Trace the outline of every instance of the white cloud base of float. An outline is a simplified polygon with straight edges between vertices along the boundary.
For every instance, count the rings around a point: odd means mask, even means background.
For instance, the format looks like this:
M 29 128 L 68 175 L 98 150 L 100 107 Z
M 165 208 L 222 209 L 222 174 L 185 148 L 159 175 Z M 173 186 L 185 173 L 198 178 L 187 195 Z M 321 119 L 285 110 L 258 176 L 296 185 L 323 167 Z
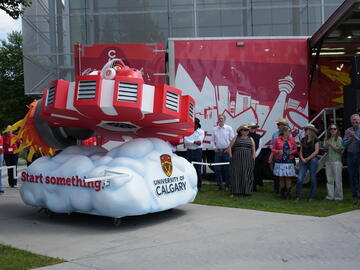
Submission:
M 21 174 L 20 179 L 23 183 L 20 192 L 22 200 L 28 205 L 47 208 L 54 212 L 61 213 L 78 212 L 118 218 L 131 215 L 139 215 L 166 210 L 191 202 L 195 199 L 197 192 L 197 176 L 193 165 L 183 158 L 172 153 L 170 147 L 163 140 L 152 138 L 145 139 L 135 139 L 125 143 L 108 152 L 103 148 L 95 146 L 70 146 L 53 158 L 43 157 L 36 160 Z M 172 174 L 168 177 L 163 170 L 160 159 L 163 154 L 170 155 L 172 163 Z M 123 174 L 105 181 L 96 181 L 85 184 L 81 179 L 102 177 L 106 174 L 113 177 L 114 173 L 105 172 L 109 170 L 118 172 Z

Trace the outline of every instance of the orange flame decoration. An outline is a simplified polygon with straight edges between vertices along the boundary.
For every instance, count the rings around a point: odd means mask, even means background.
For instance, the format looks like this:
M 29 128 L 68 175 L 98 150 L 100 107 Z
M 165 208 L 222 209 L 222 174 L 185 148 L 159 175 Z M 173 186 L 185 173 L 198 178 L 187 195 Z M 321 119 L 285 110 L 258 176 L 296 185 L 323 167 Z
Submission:
M 22 144 L 16 152 L 16 153 L 21 152 L 24 148 L 29 148 L 27 159 L 31 163 L 33 156 L 36 152 L 40 152 L 42 156 L 47 155 L 53 156 L 55 152 L 55 149 L 50 147 L 42 140 L 37 131 L 35 127 L 34 114 L 35 116 L 35 110 L 38 100 L 34 100 L 31 104 L 27 106 L 29 110 L 25 117 L 6 129 L 5 132 L 11 131 L 14 132 L 19 128 L 20 128 L 15 137 L 11 140 L 11 144 L 15 143 L 18 139 L 22 140 Z

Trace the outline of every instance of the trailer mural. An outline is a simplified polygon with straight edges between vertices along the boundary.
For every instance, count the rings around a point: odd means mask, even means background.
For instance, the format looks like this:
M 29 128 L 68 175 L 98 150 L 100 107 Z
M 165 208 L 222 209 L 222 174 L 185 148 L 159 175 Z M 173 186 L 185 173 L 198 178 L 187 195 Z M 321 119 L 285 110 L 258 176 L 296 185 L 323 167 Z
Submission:
M 170 70 L 173 69 L 174 75 L 170 83 L 183 90 L 184 93 L 191 94 L 197 102 L 196 115 L 201 121 L 202 127 L 206 132 L 206 147 L 211 148 L 212 127 L 216 125 L 218 114 L 224 114 L 227 118 L 226 122 L 235 129 L 243 123 L 256 122 L 260 127 L 258 131 L 263 134 L 263 142 L 268 145 L 272 135 L 277 129 L 274 122 L 284 116 L 293 130 L 293 135 L 299 137 L 303 126 L 308 122 L 308 90 L 309 60 L 307 38 L 280 39 L 255 39 L 196 39 L 192 40 L 170 39 L 169 44 L 170 51 L 173 50 L 173 54 L 170 58 Z

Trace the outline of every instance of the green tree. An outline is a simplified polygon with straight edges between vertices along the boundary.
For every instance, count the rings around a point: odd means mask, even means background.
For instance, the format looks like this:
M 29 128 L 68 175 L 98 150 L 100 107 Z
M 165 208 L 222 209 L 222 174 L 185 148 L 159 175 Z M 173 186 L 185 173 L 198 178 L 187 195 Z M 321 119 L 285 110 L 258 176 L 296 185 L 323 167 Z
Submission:
M 21 5 L 24 5 L 22 6 L 27 7 L 31 5 L 32 1 L 28 0 L 0 0 L 0 9 L 4 10 L 5 12 L 13 18 L 15 19 L 19 18 L 19 16 L 23 14 L 23 10 L 21 9 Z
M 22 46 L 22 39 L 21 32 L 14 31 L 8 34 L 8 40 L 0 40 L 0 129 L 2 130 L 9 124 L 13 124 L 24 117 L 28 110 L 26 106 L 32 102 L 33 98 L 24 95 L 23 59 Z

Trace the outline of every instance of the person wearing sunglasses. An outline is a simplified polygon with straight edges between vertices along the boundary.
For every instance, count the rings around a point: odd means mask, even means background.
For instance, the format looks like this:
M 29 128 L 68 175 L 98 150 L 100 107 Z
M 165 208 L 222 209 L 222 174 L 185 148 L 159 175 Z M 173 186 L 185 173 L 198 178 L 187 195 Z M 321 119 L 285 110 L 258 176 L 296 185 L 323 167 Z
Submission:
M 343 200 L 342 172 L 343 165 L 342 162 L 342 156 L 344 149 L 343 141 L 340 135 L 340 132 L 336 124 L 332 124 L 328 127 L 328 131 L 326 139 L 324 142 L 324 147 L 327 151 L 325 163 L 325 170 L 327 181 L 327 193 L 326 200 Z
M 252 194 L 253 190 L 254 173 L 253 173 L 255 162 L 256 154 L 255 147 L 255 143 L 253 139 L 249 136 L 249 127 L 245 125 L 241 125 L 237 130 L 238 135 L 234 137 L 229 146 L 227 150 L 231 159 L 231 197 L 242 195 L 247 196 Z

